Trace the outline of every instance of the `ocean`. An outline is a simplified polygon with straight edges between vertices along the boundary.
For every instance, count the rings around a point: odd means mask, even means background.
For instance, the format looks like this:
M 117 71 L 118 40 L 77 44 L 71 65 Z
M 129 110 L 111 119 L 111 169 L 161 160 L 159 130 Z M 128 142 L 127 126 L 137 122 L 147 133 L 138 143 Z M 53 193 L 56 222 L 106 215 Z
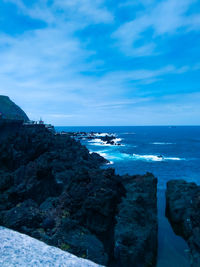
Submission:
M 139 127 L 56 127 L 57 131 L 80 132 L 78 131 L 92 132 L 111 133 L 115 134 L 122 145 L 118 146 L 107 145 L 100 143 L 98 139 L 92 142 L 87 140 L 81 141 L 90 151 L 99 153 L 113 163 L 108 167 L 113 167 L 118 174 L 122 175 L 127 173 L 131 175 L 136 174 L 143 174 L 147 172 L 152 172 L 158 179 L 158 250 L 157 267 L 189 267 L 189 261 L 188 247 L 185 241 L 174 233 L 165 215 L 165 192 L 167 180 L 175 179 L 183 179 L 190 182 L 194 182 L 200 184 L 200 126 L 175 126 L 171 127 L 165 126 Z

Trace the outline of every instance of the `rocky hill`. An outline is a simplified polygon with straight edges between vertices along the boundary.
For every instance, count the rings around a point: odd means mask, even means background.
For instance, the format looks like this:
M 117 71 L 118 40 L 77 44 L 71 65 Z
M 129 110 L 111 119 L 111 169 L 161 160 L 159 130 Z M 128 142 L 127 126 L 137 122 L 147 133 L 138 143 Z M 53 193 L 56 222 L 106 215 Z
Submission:
M 0 95 L 0 120 L 1 118 L 6 119 L 19 120 L 28 121 L 29 119 L 28 117 L 22 109 L 13 102 L 12 102 L 8 96 L 6 96 Z

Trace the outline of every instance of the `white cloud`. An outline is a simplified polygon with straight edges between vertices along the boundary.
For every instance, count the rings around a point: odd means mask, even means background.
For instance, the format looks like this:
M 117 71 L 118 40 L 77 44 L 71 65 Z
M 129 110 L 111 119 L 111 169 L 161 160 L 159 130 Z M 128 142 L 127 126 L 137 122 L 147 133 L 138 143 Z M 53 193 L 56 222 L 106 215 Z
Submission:
M 37 1 L 31 8 L 24 5 L 21 0 L 9 0 L 18 5 L 19 11 L 33 18 L 41 19 L 47 23 L 47 27 L 30 31 L 11 37 L 5 34 L 0 34 L 0 77 L 1 83 L 0 94 L 8 95 L 26 111 L 31 118 L 36 120 L 41 117 L 47 121 L 58 124 L 93 124 L 97 122 L 103 125 L 111 123 L 119 125 L 119 118 L 123 122 L 124 116 L 128 118 L 124 123 L 131 123 L 131 114 L 121 114 L 120 111 L 149 103 L 153 99 L 146 97 L 141 97 L 139 93 L 141 85 L 147 85 L 163 79 L 165 75 L 181 74 L 190 71 L 199 70 L 199 65 L 178 67 L 171 65 L 155 68 L 151 67 L 128 70 L 115 71 L 111 68 L 107 70 L 104 60 L 95 60 L 90 58 L 97 52 L 87 48 L 83 42 L 76 36 L 76 31 L 95 23 L 113 23 L 113 15 L 105 8 L 103 0 L 86 1 L 54 1 L 54 5 L 47 7 L 46 0 Z M 148 15 L 142 16 L 131 22 L 122 26 L 118 31 L 123 41 L 123 47 L 128 55 L 148 55 L 154 53 L 155 45 L 152 41 L 137 47 L 135 42 L 143 37 L 143 33 L 149 26 L 149 17 L 152 13 Z M 173 33 L 176 29 L 170 24 L 161 27 L 157 18 L 152 18 L 151 26 L 154 30 L 154 34 L 163 34 L 167 32 Z M 184 23 L 192 25 L 191 17 L 190 22 Z M 134 42 L 134 51 L 131 47 Z M 179 20 L 175 23 L 179 26 Z M 194 21 L 198 19 L 193 16 Z
M 196 14 L 186 15 L 186 13 L 192 4 L 196 3 L 198 0 L 165 0 L 167 1 L 162 1 L 154 5 L 154 7 L 145 9 L 133 20 L 126 23 L 120 26 L 113 34 L 113 38 L 117 39 L 119 48 L 128 56 L 135 56 L 133 57 L 143 56 L 156 55 L 156 44 L 153 38 L 166 34 L 175 34 L 179 29 L 183 29 L 187 32 L 193 30 L 200 30 L 200 14 Z M 152 41 L 146 41 L 143 39 L 144 33 L 148 30 L 153 30 Z M 137 43 L 138 40 L 143 41 L 143 44 L 138 46 Z
M 64 0 L 66 1 L 60 0 L 55 0 L 54 3 L 54 7 L 63 10 L 68 14 L 70 13 L 70 17 L 74 19 L 80 18 L 93 23 L 108 23 L 113 22 L 113 16 L 105 7 L 105 1 L 103 0 Z
M 50 6 L 47 0 L 39 0 L 30 6 L 24 4 L 23 0 L 2 0 L 4 1 L 13 3 L 17 5 L 21 12 L 33 18 L 42 20 L 48 23 L 58 23 L 63 20 L 68 21 L 73 21 L 73 23 L 80 26 L 87 25 L 93 23 L 112 23 L 114 19 L 112 13 L 108 11 L 105 6 L 105 0 L 54 0 Z
M 145 83 L 148 81 L 152 80 L 153 83 L 154 81 L 154 79 L 160 78 L 165 75 L 170 74 L 175 74 L 182 73 L 183 68 L 176 68 L 172 65 L 170 65 L 162 68 L 153 70 L 145 69 L 141 69 L 129 71 L 118 71 L 109 73 L 103 77 L 102 81 L 104 84 L 109 83 L 109 81 L 116 82 L 114 83 L 120 85 L 121 83 L 126 84 L 124 83 L 133 81 L 143 83 Z M 185 71 L 185 66 L 184 69 Z M 188 69 L 189 71 L 189 66 Z

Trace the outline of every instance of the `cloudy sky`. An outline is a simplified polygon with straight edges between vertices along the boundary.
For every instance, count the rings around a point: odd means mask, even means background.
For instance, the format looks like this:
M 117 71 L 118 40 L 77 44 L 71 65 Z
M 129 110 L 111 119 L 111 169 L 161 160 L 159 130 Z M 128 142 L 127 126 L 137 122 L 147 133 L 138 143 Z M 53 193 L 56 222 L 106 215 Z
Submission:
M 200 124 L 200 0 L 82 0 L 0 0 L 0 94 L 7 95 L 24 109 L 31 119 L 42 117 L 45 121 L 58 125 L 173 125 Z

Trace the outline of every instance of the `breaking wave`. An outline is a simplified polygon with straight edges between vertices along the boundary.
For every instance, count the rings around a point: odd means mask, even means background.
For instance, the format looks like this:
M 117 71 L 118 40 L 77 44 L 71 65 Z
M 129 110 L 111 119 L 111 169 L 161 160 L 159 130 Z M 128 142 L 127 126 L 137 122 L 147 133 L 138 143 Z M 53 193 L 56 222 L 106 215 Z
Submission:
M 121 146 L 126 146 L 123 144 L 119 144 L 120 140 L 121 141 L 123 140 L 120 138 L 114 138 L 112 141 L 115 143 L 113 144 L 112 144 L 105 142 L 99 138 L 94 138 L 96 139 L 93 139 L 87 142 L 90 143 L 95 146 L 116 146 L 120 145 Z
M 112 165 L 114 161 L 128 160 L 132 160 L 136 161 L 137 160 L 149 162 L 154 162 L 171 161 L 180 161 L 185 160 L 185 158 L 173 157 L 167 157 L 159 155 L 147 155 L 131 154 L 116 152 L 111 152 L 107 150 L 105 151 L 97 151 L 96 153 L 100 154 L 103 157 L 110 161 L 112 161 Z
M 170 160 L 175 161 L 185 160 L 185 159 L 177 157 L 166 157 L 159 155 L 145 155 L 133 154 L 133 158 L 136 160 L 151 161 L 166 161 Z

